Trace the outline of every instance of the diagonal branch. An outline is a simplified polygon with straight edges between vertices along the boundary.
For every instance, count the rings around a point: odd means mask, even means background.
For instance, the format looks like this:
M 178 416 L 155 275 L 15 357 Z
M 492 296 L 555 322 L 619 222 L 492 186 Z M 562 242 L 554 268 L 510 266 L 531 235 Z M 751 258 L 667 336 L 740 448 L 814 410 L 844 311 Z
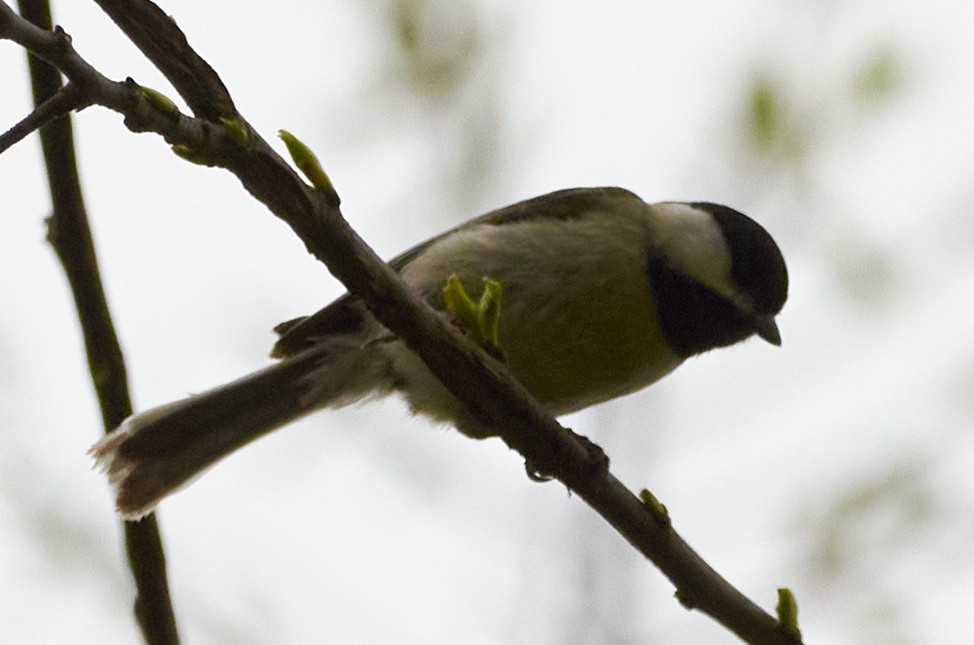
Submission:
M 42 128 L 47 124 L 67 116 L 73 111 L 80 110 L 90 105 L 89 101 L 80 91 L 79 87 L 72 83 L 60 88 L 56 92 L 37 106 L 35 110 L 21 121 L 0 136 L 0 154 L 29 135 L 33 132 Z
M 114 83 L 86 69 L 69 43 L 47 58 L 75 82 L 82 83 L 94 102 L 123 113 L 130 129 L 157 132 L 176 145 L 180 154 L 196 162 L 224 167 L 237 175 L 245 188 L 292 228 L 306 246 L 353 293 L 362 298 L 379 320 L 418 354 L 441 381 L 479 419 L 497 429 L 499 436 L 541 472 L 554 474 L 598 512 L 676 585 L 678 599 L 687 607 L 702 610 L 747 642 L 797 644 L 802 641 L 796 630 L 784 626 L 733 587 L 700 558 L 673 529 L 660 504 L 635 497 L 603 467 L 599 468 L 591 446 L 553 420 L 511 376 L 506 368 L 449 325 L 399 280 L 397 275 L 362 241 L 343 218 L 335 192 L 308 187 L 268 144 L 240 118 L 216 108 L 226 104 L 220 90 L 204 85 L 212 94 L 201 99 L 208 113 L 194 107 L 198 114 L 225 115 L 216 122 L 185 117 L 157 97 L 153 99 L 134 84 Z M 126 33 L 148 56 L 183 57 L 188 47 L 180 32 L 161 48 L 157 38 L 135 30 Z M 112 5 L 112 11 L 126 14 L 120 23 L 131 24 L 157 19 L 155 6 L 145 0 L 121 3 L 98 0 L 101 6 Z M 169 76 L 182 97 L 201 91 L 201 86 L 182 76 Z M 0 0 L 0 37 L 5 36 L 3 4 Z
M 36 112 L 53 204 L 53 212 L 48 222 L 48 237 L 62 264 L 71 286 L 83 333 L 90 372 L 97 394 L 106 431 L 115 428 L 131 411 L 125 366 L 102 285 L 76 167 L 71 124 L 63 108 L 86 103 L 85 95 L 75 86 L 62 87 L 59 72 L 32 56 L 29 61 L 35 103 L 40 106 Z M 151 516 L 138 523 L 125 522 L 126 547 L 137 590 L 136 615 L 146 641 L 151 645 L 178 645 L 179 641 L 168 588 L 164 553 L 155 517 Z M 49 30 L 51 23 L 49 6 L 45 0 L 21 0 L 23 17 Z M 51 114 L 56 120 L 47 119 L 44 114 Z
M 233 118 L 237 112 L 229 93 L 222 81 L 209 64 L 192 49 L 183 33 L 172 18 L 150 0 L 94 0 L 173 85 L 196 116 L 211 121 L 218 121 L 220 117 Z

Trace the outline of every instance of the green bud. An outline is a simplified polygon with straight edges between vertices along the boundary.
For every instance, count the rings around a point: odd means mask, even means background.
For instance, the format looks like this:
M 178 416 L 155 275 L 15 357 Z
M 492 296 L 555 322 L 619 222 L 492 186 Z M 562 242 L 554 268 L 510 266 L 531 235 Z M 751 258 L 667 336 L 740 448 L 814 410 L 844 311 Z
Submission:
M 324 193 L 330 203 L 335 206 L 341 202 L 329 178 L 321 166 L 319 161 L 312 151 L 292 134 L 284 129 L 279 131 L 279 136 L 285 143 L 293 161 L 297 167 L 311 183 L 314 188 Z
M 500 283 L 485 278 L 483 291 L 477 303 L 469 296 L 460 280 L 453 274 L 447 281 L 444 291 L 444 301 L 458 326 L 473 340 L 493 354 L 499 357 L 499 327 L 502 289 Z
M 171 146 L 171 151 L 181 158 L 197 165 L 212 167 L 216 165 L 209 157 L 198 153 L 189 147 L 181 144 L 175 144 Z
M 671 526 L 671 520 L 668 514 L 668 510 L 664 504 L 651 492 L 647 489 L 642 489 L 639 495 L 640 499 L 646 507 L 656 522 L 665 527 Z
M 242 147 L 249 147 L 252 140 L 251 132 L 245 121 L 239 117 L 230 119 L 231 118 L 220 117 L 219 122 L 227 128 L 232 138 Z
M 776 608 L 777 616 L 780 624 L 789 632 L 800 638 L 800 632 L 798 626 L 798 611 L 797 602 L 791 590 L 787 588 L 778 588 L 778 602 Z
M 180 111 L 174 102 L 162 93 L 147 87 L 141 85 L 136 88 L 140 95 L 146 99 L 154 108 L 171 116 L 176 117 L 180 116 Z

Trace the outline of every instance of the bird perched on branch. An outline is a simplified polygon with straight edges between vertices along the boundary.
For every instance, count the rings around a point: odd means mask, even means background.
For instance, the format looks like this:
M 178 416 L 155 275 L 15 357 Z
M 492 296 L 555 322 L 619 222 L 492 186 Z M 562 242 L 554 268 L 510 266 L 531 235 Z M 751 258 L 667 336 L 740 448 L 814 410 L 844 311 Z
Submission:
M 495 322 L 496 342 L 516 379 L 553 415 L 562 415 L 644 388 L 669 373 L 689 357 L 757 335 L 775 346 L 781 343 L 775 318 L 787 300 L 788 278 L 783 256 L 771 236 L 755 221 L 729 207 L 703 202 L 648 202 L 621 188 L 586 188 L 558 191 L 490 212 L 418 245 L 389 262 L 405 283 L 449 316 L 443 288 L 453 277 L 462 290 L 475 290 L 486 277 L 503 289 L 503 308 Z M 469 437 L 482 438 L 494 434 L 463 407 L 405 344 L 377 321 L 359 299 L 348 293 L 313 315 L 278 325 L 279 339 L 272 352 L 278 363 L 213 390 L 133 415 L 90 450 L 117 490 L 117 507 L 126 518 L 138 518 L 150 512 L 162 498 L 241 446 L 305 414 L 395 392 L 404 398 L 415 413 L 452 424 Z

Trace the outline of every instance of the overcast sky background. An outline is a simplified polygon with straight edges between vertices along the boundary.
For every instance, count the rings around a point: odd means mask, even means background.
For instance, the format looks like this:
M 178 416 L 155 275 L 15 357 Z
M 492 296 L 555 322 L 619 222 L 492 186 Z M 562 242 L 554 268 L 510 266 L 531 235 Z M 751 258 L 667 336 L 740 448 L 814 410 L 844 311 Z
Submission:
M 168 0 L 162 4 L 227 84 L 241 112 L 266 137 L 288 128 L 316 150 L 339 191 L 350 223 L 386 258 L 469 216 L 550 190 L 579 185 L 622 185 L 650 200 L 693 199 L 729 203 L 759 220 L 776 236 L 790 265 L 791 295 L 780 321 L 782 349 L 754 341 L 693 360 L 652 389 L 564 420 L 607 449 L 615 474 L 634 489 L 648 487 L 667 505 L 678 531 L 723 575 L 770 611 L 780 585 L 796 592 L 805 637 L 813 643 L 964 643 L 974 631 L 974 432 L 974 127 L 974 4 L 936 0 L 923 4 L 892 2 L 491 2 L 431 0 L 422 56 L 395 41 L 389 2 L 283 2 L 264 12 L 235 3 Z M 160 514 L 177 614 L 185 643 L 463 643 L 468 644 L 733 643 L 735 638 L 703 616 L 682 610 L 664 577 L 558 484 L 530 484 L 520 461 L 497 440 L 476 442 L 409 416 L 397 400 L 315 415 L 249 446 L 164 503 Z M 132 587 L 107 486 L 84 453 L 101 432 L 67 284 L 43 233 L 49 203 L 36 136 L 0 156 L 0 593 L 0 639 L 12 643 L 133 643 L 139 638 L 131 613 Z M 288 229 L 246 194 L 231 174 L 179 161 L 156 135 L 130 135 L 114 113 L 92 107 L 75 118 L 80 166 L 102 268 L 138 408 L 164 403 L 265 366 L 274 324 L 315 310 L 343 291 Z M 112 79 L 129 77 L 178 98 L 93 3 L 54 3 L 55 16 L 83 56 Z M 7 41 L 0 44 L 0 126 L 7 128 L 31 109 L 23 53 Z M 754 131 L 748 107 L 760 92 L 780 108 L 771 132 Z

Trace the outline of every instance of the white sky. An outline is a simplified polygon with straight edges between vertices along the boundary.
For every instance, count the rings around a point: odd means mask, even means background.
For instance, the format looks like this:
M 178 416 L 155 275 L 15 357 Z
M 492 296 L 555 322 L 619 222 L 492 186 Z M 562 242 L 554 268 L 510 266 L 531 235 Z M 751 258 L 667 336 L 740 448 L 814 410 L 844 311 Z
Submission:
M 756 341 L 696 359 L 650 390 L 566 421 L 605 447 L 616 474 L 634 488 L 649 487 L 668 505 L 678 530 L 724 575 L 769 610 L 778 585 L 794 589 L 809 643 L 962 643 L 974 629 L 974 522 L 972 516 L 974 353 L 973 161 L 974 5 L 967 3 L 828 2 L 494 2 L 481 9 L 492 57 L 474 81 L 499 90 L 499 173 L 459 212 L 460 189 L 437 174 L 450 131 L 409 97 L 381 93 L 386 51 L 378 41 L 378 9 L 358 10 L 349 2 L 281 3 L 260 15 L 235 3 L 169 1 L 163 3 L 226 82 L 240 110 L 267 137 L 286 127 L 316 149 L 343 198 L 345 214 L 382 255 L 390 256 L 450 224 L 512 201 L 568 186 L 619 184 L 649 199 L 704 199 L 732 204 L 765 223 L 782 244 L 791 272 L 791 298 L 779 321 L 785 346 L 779 351 Z M 476 442 L 408 417 L 400 403 L 389 401 L 310 418 L 248 447 L 163 504 L 161 517 L 177 611 L 185 643 L 736 643 L 706 618 L 683 611 L 665 579 L 556 484 L 530 484 L 517 457 L 496 441 Z M 48 202 L 36 138 L 0 155 L 0 429 L 0 639 L 13 643 L 136 643 L 129 578 L 107 487 L 83 453 L 101 432 L 66 282 L 42 235 Z M 129 134 L 115 115 L 94 107 L 75 118 L 82 178 L 137 407 L 159 404 L 264 366 L 273 324 L 315 310 L 342 290 L 283 225 L 252 201 L 228 173 L 179 162 L 156 136 Z M 796 177 L 743 151 L 734 130 L 751 73 L 771 68 L 799 107 L 796 126 L 810 132 L 811 153 Z M 104 73 L 173 92 L 91 3 L 57 3 L 54 11 L 83 55 Z M 878 109 L 856 107 L 848 84 L 865 52 L 892 46 L 902 61 L 903 86 L 894 100 Z M 22 53 L 5 41 L 0 44 L 0 127 L 8 127 L 30 109 Z M 888 273 L 886 288 L 859 284 L 880 266 Z M 838 574 L 817 566 L 837 552 Z

